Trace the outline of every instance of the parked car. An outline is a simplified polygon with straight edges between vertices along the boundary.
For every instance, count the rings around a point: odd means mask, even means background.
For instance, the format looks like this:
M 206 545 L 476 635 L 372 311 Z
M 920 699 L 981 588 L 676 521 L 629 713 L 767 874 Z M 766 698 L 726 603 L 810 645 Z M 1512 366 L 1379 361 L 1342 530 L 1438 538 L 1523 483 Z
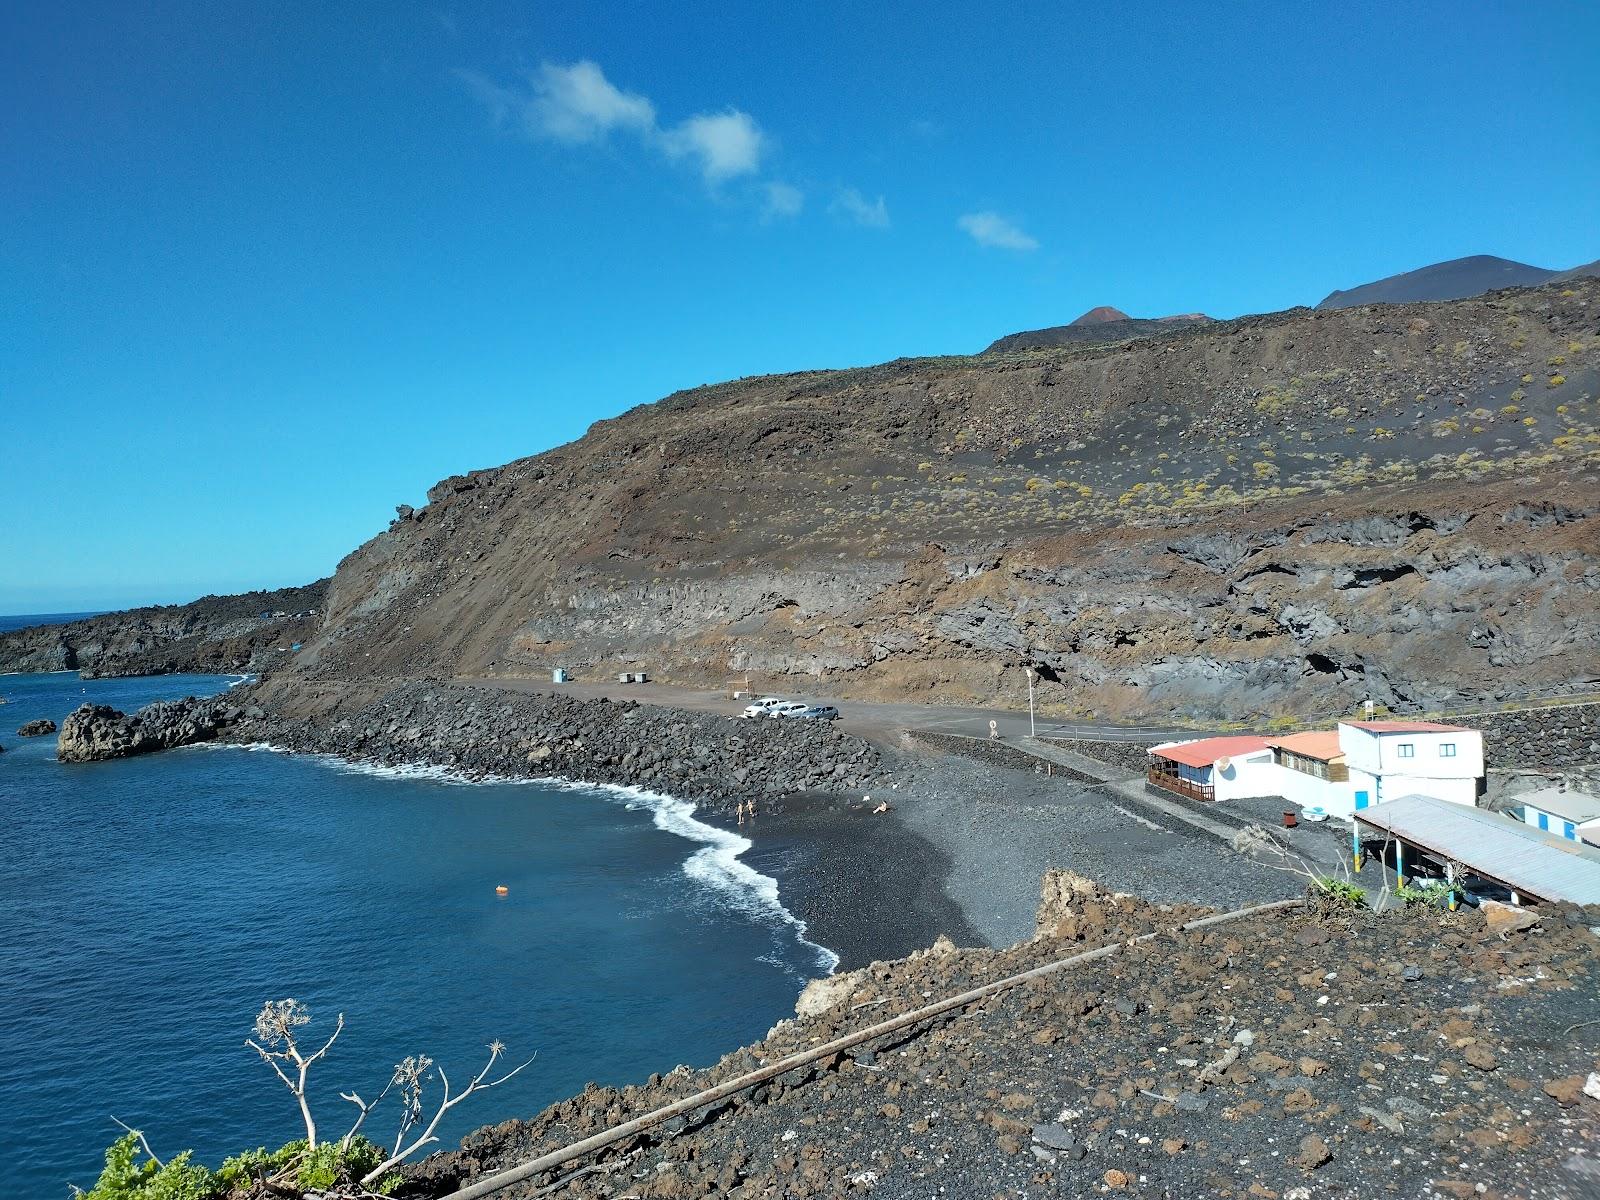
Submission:
M 765 717 L 771 715 L 770 710 L 776 706 L 788 702 L 776 697 L 767 697 L 757 700 L 748 705 L 740 715 L 745 718 Z
M 812 705 L 796 715 L 803 719 L 826 720 L 839 720 L 840 714 L 836 707 L 831 705 Z
M 768 709 L 767 715 L 774 718 L 799 716 L 807 710 L 810 706 L 800 701 L 781 701 Z

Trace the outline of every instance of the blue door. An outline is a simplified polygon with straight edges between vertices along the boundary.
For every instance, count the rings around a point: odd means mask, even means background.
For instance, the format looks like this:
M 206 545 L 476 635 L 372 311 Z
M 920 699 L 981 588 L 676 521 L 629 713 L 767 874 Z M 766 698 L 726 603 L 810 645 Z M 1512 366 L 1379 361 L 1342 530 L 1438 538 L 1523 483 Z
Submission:
M 1369 803 L 1369 793 L 1365 790 L 1359 790 L 1354 793 L 1355 803 L 1355 809 L 1360 810 L 1366 808 Z
M 1542 830 L 1548 831 L 1549 826 L 1548 815 L 1543 812 L 1538 812 L 1538 827 Z
M 1576 830 L 1574 822 L 1564 822 L 1562 832 L 1564 837 L 1569 839 L 1576 840 Z

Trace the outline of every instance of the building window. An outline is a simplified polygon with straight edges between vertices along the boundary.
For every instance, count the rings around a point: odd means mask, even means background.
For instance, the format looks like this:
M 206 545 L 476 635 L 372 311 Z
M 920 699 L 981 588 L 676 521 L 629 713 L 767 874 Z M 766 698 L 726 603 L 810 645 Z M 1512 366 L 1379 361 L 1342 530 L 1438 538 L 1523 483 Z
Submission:
M 1439 756 L 1443 758 L 1452 758 L 1456 756 L 1456 747 L 1454 743 L 1442 743 L 1439 747 Z
M 1402 743 L 1397 745 L 1397 756 L 1400 758 L 1413 758 L 1415 755 L 1415 748 L 1414 744 L 1408 743 Z

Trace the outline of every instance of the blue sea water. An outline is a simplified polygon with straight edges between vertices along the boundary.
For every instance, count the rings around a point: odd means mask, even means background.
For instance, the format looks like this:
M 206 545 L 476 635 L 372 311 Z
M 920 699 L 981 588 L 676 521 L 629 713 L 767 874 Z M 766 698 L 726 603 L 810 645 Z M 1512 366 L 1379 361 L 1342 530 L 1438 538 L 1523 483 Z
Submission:
M 61 674 L 0 677 L 0 805 L 8 832 L 0 863 L 0 1068 L 14 1116 L 9 1135 L 6 1195 L 60 1197 L 69 1183 L 91 1186 L 118 1118 L 145 1131 L 159 1155 L 190 1147 L 208 1164 L 244 1147 L 285 1142 L 301 1130 L 291 1095 L 243 1043 L 264 1000 L 294 996 L 311 1007 L 315 1035 L 344 1013 L 347 1028 L 311 1079 L 320 1133 L 340 1135 L 355 1112 L 337 1092 L 377 1093 L 401 1057 L 425 1052 L 458 1083 L 479 1067 L 489 1040 L 503 1039 L 513 1062 L 537 1053 L 532 1066 L 501 1088 L 467 1100 L 440 1129 L 444 1148 L 476 1125 L 530 1114 L 592 1081 L 622 1085 L 681 1063 L 704 1066 L 789 1015 L 798 989 L 835 962 L 779 905 L 776 883 L 739 862 L 745 839 L 697 822 L 684 802 L 612 789 L 519 783 L 465 784 L 423 771 L 372 772 L 329 760 L 238 748 L 199 747 L 109 763 L 67 766 L 54 762 L 55 738 L 17 739 L 11 732 L 32 717 L 61 718 L 85 699 L 131 709 L 152 700 L 221 691 L 228 679 L 200 676 L 89 681 Z M 379 1132 L 393 1128 L 392 1112 L 372 1118 Z

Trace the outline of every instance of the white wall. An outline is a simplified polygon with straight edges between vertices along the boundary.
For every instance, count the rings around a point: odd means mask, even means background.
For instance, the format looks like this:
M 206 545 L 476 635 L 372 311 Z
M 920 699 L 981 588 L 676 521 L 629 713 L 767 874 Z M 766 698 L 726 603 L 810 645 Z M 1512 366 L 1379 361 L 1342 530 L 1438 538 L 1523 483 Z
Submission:
M 1277 794 L 1273 787 L 1264 784 L 1270 777 L 1269 772 L 1276 769 L 1271 749 L 1251 753 L 1250 755 L 1231 757 L 1227 771 L 1218 770 L 1213 764 L 1210 781 L 1214 789 L 1214 800 L 1223 800 Z
M 1338 727 L 1341 748 L 1352 771 L 1359 769 L 1370 774 L 1397 775 L 1428 779 L 1476 779 L 1484 774 L 1482 734 L 1476 730 L 1394 733 L 1375 733 L 1341 722 Z M 1455 754 L 1447 757 L 1440 751 L 1453 746 Z M 1411 747 L 1412 755 L 1401 757 L 1402 747 Z
M 1521 807 L 1522 819 L 1528 825 L 1538 828 L 1540 814 L 1545 818 L 1545 831 L 1576 841 L 1582 841 L 1586 835 L 1582 824 L 1570 820 L 1529 803 L 1524 803 Z M 1596 827 L 1588 832 L 1591 834 L 1600 829 L 1600 822 L 1591 822 Z

